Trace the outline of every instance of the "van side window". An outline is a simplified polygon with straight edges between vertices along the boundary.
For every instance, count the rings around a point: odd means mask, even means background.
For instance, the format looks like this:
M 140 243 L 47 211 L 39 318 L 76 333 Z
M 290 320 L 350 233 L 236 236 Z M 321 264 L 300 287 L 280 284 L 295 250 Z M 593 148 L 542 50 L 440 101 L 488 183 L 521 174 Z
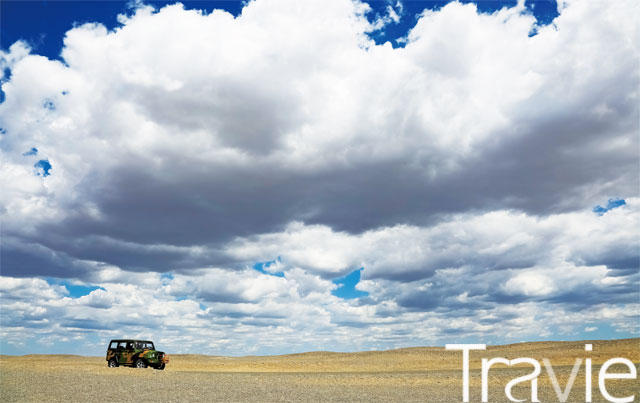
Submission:
M 119 343 L 115 342 L 111 342 L 110 347 L 109 345 L 109 349 L 111 349 L 115 350 L 117 348 L 117 344 Z

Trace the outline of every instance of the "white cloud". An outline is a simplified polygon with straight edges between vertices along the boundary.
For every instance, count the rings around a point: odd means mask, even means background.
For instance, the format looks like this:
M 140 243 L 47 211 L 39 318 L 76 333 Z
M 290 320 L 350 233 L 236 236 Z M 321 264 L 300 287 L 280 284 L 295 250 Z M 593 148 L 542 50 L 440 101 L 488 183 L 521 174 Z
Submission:
M 112 31 L 99 24 L 85 24 L 66 32 L 61 62 L 44 58 L 20 42 L 0 54 L 5 100 L 1 105 L 0 197 L 3 231 L 3 304 L 12 311 L 0 335 L 15 344 L 31 328 L 47 341 L 81 337 L 114 322 L 140 335 L 156 332 L 182 348 L 200 346 L 232 352 L 264 351 L 289 345 L 293 348 L 364 348 L 436 341 L 454 335 L 518 338 L 543 323 L 539 334 L 557 334 L 562 317 L 573 330 L 602 319 L 625 332 L 638 332 L 629 320 L 637 315 L 638 177 L 638 51 L 637 2 L 564 2 L 553 25 L 539 27 L 522 4 L 482 15 L 473 4 L 450 3 L 438 11 L 425 11 L 407 36 L 404 49 L 375 44 L 366 34 L 397 21 L 403 11 L 398 3 L 372 24 L 366 20 L 367 5 L 350 1 L 255 0 L 236 17 L 219 10 L 207 15 L 175 5 L 157 10 L 141 6 Z M 334 297 L 332 280 L 364 266 L 358 289 L 370 292 L 367 298 L 347 301 Z M 64 297 L 64 290 L 34 276 L 77 279 L 103 287 L 80 298 Z M 623 197 L 627 204 L 598 217 L 589 210 L 610 197 Z M 285 271 L 284 278 L 259 273 L 246 266 L 281 258 L 268 272 Z M 52 163 L 51 176 L 34 176 L 32 167 L 41 158 Z M 136 319 L 145 313 L 154 318 L 147 331 L 135 327 Z M 35 146 L 38 156 L 22 155 Z M 265 336 L 255 342 L 256 328 Z
M 36 300 L 58 298 L 66 293 L 66 289 L 63 287 L 50 286 L 46 281 L 38 278 L 20 278 L 2 277 L 2 281 L 0 283 L 0 292 L 3 297 L 9 297 L 24 299 L 32 299 Z
M 606 266 L 577 267 L 572 265 L 557 265 L 556 267 L 550 268 L 536 268 L 516 271 L 514 275 L 503 284 L 503 289 L 507 294 L 516 295 L 520 294 L 530 297 L 547 297 L 553 294 L 570 293 L 586 293 L 590 290 L 600 288 L 604 288 L 617 282 L 615 277 L 607 277 L 607 270 Z
M 600 217 L 589 211 L 552 215 L 544 218 L 508 211 L 499 211 L 476 215 L 470 214 L 452 216 L 440 223 L 429 227 L 401 225 L 377 229 L 359 234 L 336 232 L 327 226 L 292 223 L 283 232 L 236 239 L 227 246 L 226 253 L 240 260 L 263 261 L 280 256 L 285 263 L 302 267 L 326 276 L 336 276 L 365 266 L 364 278 L 428 278 L 438 269 L 472 266 L 477 270 L 518 269 L 532 267 L 548 267 L 550 271 L 563 272 L 566 280 L 573 277 L 584 278 L 591 271 L 577 268 L 576 264 L 599 262 L 612 262 L 616 259 L 634 259 L 637 231 L 640 221 L 637 198 L 630 198 L 626 204 Z M 536 279 L 540 286 L 538 292 L 551 291 L 551 285 L 543 275 L 522 272 L 519 280 L 514 279 L 514 284 Z M 618 250 L 617 256 L 608 256 L 611 250 Z M 606 271 L 605 266 L 593 270 Z
M 12 175 L 2 182 L 32 184 L 26 191 L 34 193 L 29 164 L 20 154 L 34 145 L 52 162 L 54 174 L 43 181 L 40 199 L 61 216 L 70 205 L 83 204 L 105 219 L 83 185 L 83 181 L 108 181 L 111 170 L 136 165 L 148 175 L 176 182 L 196 173 L 188 166 L 201 166 L 204 172 L 217 172 L 224 166 L 254 170 L 275 166 L 285 177 L 300 170 L 343 170 L 402 158 L 432 180 L 459 171 L 464 161 L 480 157 L 499 143 L 529 135 L 544 139 L 545 133 L 528 134 L 526 125 L 554 118 L 553 111 L 568 109 L 567 116 L 586 110 L 596 111 L 586 118 L 601 122 L 619 118 L 627 86 L 594 98 L 604 87 L 637 79 L 638 52 L 633 39 L 632 3 L 602 8 L 595 2 L 578 2 L 567 7 L 553 26 L 543 27 L 535 37 L 527 36 L 535 20 L 517 8 L 505 9 L 493 15 L 477 14 L 473 4 L 451 3 L 437 12 L 427 11 L 411 32 L 405 49 L 376 46 L 364 35 L 369 24 L 352 2 L 310 2 L 303 7 L 280 1 L 252 1 L 237 19 L 220 10 L 206 16 L 171 5 L 154 14 L 148 7 L 121 21 L 125 24 L 112 33 L 93 23 L 68 31 L 62 55 L 69 66 L 34 55 L 27 56 L 19 44 L 3 60 L 12 67 L 12 78 L 2 86 L 8 97 L 0 110 L 7 133 L 3 170 Z M 609 134 L 611 151 L 625 155 L 624 150 L 635 144 L 628 127 Z M 22 193 L 7 193 L 5 204 L 27 203 L 31 198 Z M 37 219 L 31 215 L 19 215 L 19 207 L 8 206 L 10 215 L 21 221 Z M 57 108 L 54 114 L 41 108 L 44 99 L 51 99 Z M 581 147 L 590 145 L 587 134 Z
M 505 285 L 507 292 L 514 292 L 523 294 L 527 296 L 546 296 L 557 290 L 553 280 L 549 277 L 539 273 L 533 272 L 522 272 L 507 281 Z

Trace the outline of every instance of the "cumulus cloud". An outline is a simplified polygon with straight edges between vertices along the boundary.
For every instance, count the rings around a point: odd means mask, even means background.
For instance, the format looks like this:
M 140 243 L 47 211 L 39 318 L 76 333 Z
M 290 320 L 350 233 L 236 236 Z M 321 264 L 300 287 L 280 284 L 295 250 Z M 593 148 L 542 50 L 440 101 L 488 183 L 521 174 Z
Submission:
M 401 225 L 379 228 L 358 234 L 333 231 L 329 226 L 292 223 L 282 232 L 237 239 L 228 244 L 225 251 L 233 257 L 259 261 L 278 255 L 286 262 L 304 267 L 328 277 L 334 277 L 361 267 L 367 268 L 362 274 L 367 278 L 386 278 L 401 281 L 429 278 L 439 269 L 468 267 L 476 271 L 519 269 L 546 266 L 560 270 L 567 263 L 573 266 L 586 263 L 605 265 L 613 269 L 624 268 L 628 271 L 637 269 L 638 254 L 635 240 L 640 220 L 637 198 L 633 198 L 625 205 L 600 217 L 589 211 L 559 214 L 542 217 L 504 210 L 480 214 L 460 214 L 428 227 Z M 619 262 L 626 262 L 629 266 L 617 267 Z
M 104 330 L 109 321 L 133 328 L 143 309 L 156 315 L 155 329 L 178 343 L 200 343 L 208 337 L 211 349 L 251 347 L 251 328 L 267 329 L 272 341 L 255 348 L 275 348 L 274 340 L 293 342 L 293 334 L 309 336 L 309 347 L 322 348 L 329 339 L 346 348 L 384 346 L 441 339 L 445 334 L 493 335 L 499 321 L 510 337 L 521 337 L 530 324 L 561 313 L 577 327 L 606 320 L 626 332 L 638 331 L 623 319 L 637 314 L 638 254 L 638 35 L 636 2 L 564 2 L 551 25 L 540 26 L 521 3 L 487 15 L 472 4 L 453 3 L 421 14 L 400 48 L 374 43 L 367 34 L 399 21 L 400 2 L 369 22 L 367 5 L 356 1 L 257 0 L 246 4 L 237 17 L 220 10 L 204 13 L 175 4 L 158 10 L 141 4 L 112 31 L 97 23 L 78 25 L 66 33 L 60 60 L 48 60 L 19 41 L 0 54 L 4 100 L 0 105 L 0 213 L 2 217 L 2 275 L 14 285 L 2 291 L 2 299 L 17 315 L 3 331 L 10 340 L 17 340 L 28 314 L 51 322 L 37 322 L 52 338 L 65 339 L 64 329 Z M 332 295 L 333 280 L 364 267 L 358 289 L 370 294 L 347 302 Z M 42 278 L 81 280 L 102 287 L 81 298 L 64 297 Z M 42 293 L 53 306 L 39 312 L 21 288 L 26 280 Z M 278 259 L 282 278 L 251 269 L 253 264 Z M 626 202 L 597 216 L 593 208 L 611 199 Z M 194 329 L 193 341 L 180 338 L 178 326 Z M 549 321 L 548 334 L 560 331 Z

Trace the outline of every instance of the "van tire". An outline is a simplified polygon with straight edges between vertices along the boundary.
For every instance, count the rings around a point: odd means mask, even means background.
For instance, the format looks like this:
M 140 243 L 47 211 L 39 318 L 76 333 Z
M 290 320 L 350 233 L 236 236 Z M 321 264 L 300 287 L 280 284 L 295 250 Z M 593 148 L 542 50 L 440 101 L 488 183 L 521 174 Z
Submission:
M 138 359 L 135 363 L 135 367 L 138 368 L 147 368 L 147 365 L 144 360 L 140 359 Z

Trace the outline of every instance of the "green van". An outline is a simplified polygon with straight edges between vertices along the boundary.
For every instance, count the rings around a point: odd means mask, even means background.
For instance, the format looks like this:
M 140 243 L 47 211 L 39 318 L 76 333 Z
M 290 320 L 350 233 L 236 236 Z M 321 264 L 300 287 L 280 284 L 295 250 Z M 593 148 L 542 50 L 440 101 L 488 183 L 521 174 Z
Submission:
M 121 365 L 126 366 L 132 366 L 138 368 L 143 368 L 150 367 L 161 370 L 164 369 L 169 360 L 168 355 L 160 351 L 156 351 L 153 341 L 126 339 L 119 339 L 115 340 L 111 340 L 107 349 L 106 358 L 109 367 L 114 368 Z

